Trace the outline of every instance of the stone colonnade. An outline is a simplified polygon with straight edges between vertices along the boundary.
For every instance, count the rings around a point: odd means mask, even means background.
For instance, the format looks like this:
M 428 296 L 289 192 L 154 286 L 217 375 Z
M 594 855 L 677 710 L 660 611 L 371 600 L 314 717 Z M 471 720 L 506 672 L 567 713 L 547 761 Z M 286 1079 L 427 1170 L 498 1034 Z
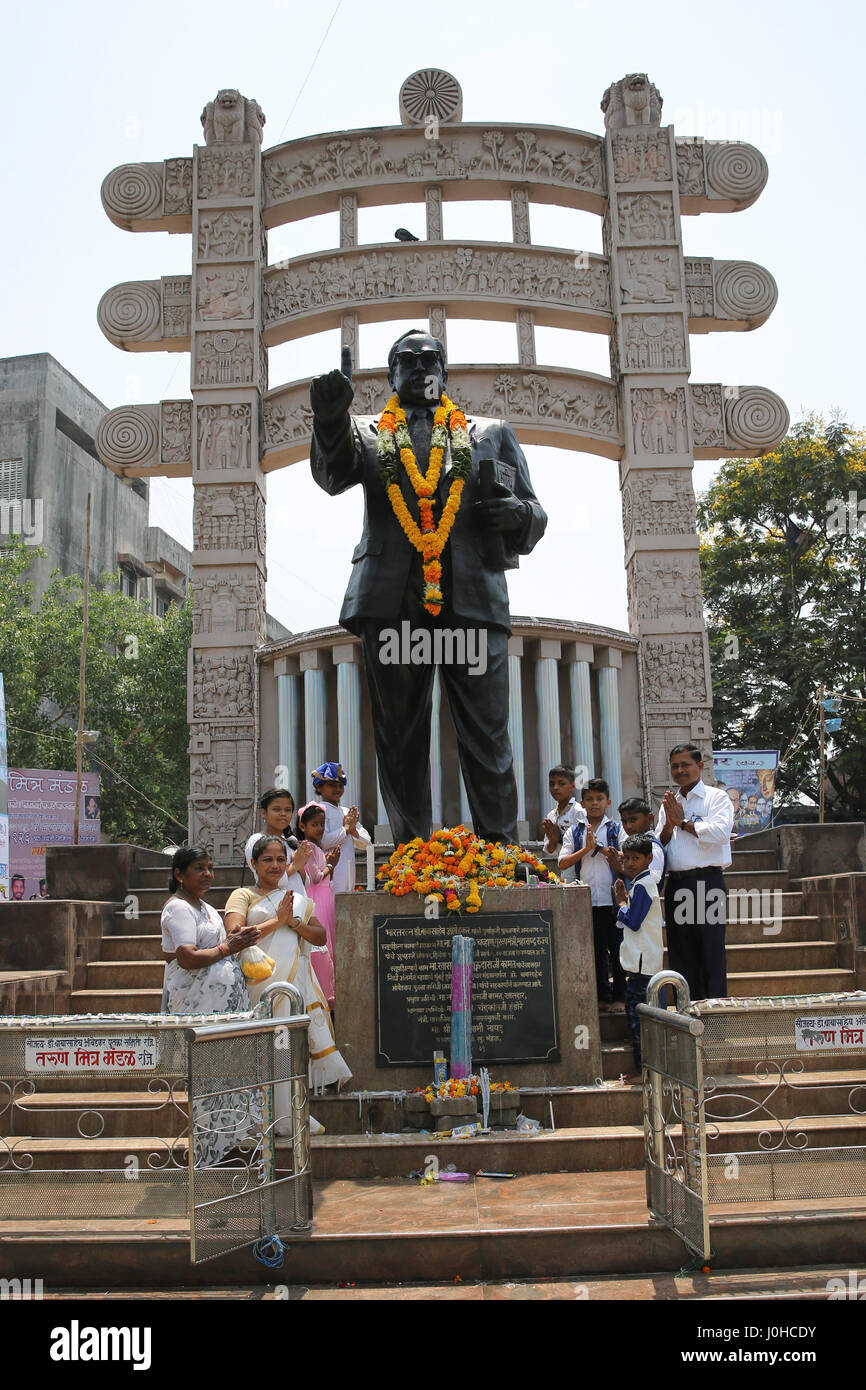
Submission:
M 509 730 L 514 755 L 521 839 L 538 838 L 538 823 L 549 807 L 547 776 L 550 767 L 564 760 L 582 769 L 582 777 L 605 776 L 615 807 L 625 794 L 645 793 L 641 764 L 637 643 L 626 634 L 565 623 L 515 619 L 509 650 L 510 685 Z M 329 628 L 270 644 L 261 650 L 259 672 L 261 723 L 259 766 L 262 783 L 286 786 L 300 805 L 312 796 L 311 770 L 323 761 L 337 757 L 348 773 L 346 804 L 357 804 L 380 843 L 391 839 L 379 790 L 368 704 L 358 641 L 339 628 Z M 430 775 L 434 825 L 470 819 L 457 761 L 453 727 L 441 701 L 438 677 L 434 692 Z

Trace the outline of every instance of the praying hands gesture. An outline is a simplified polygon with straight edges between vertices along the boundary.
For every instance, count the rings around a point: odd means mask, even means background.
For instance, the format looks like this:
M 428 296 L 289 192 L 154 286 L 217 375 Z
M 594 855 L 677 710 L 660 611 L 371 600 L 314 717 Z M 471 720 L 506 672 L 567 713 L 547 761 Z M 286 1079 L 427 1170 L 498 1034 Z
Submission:
M 357 807 L 352 806 L 344 816 L 343 825 L 346 830 L 348 835 L 354 837 L 357 827 L 359 819 L 359 812 Z
M 663 799 L 663 805 L 665 812 L 665 819 L 667 825 L 679 827 L 684 823 L 684 810 L 682 804 L 677 801 L 675 792 L 669 788 L 665 793 Z
M 622 879 L 618 878 L 614 886 L 614 897 L 615 901 L 618 906 L 626 906 L 628 902 L 628 894 L 624 883 Z
M 312 853 L 312 845 L 306 840 L 301 842 L 297 849 L 294 852 L 287 866 L 287 870 L 288 874 L 298 873 L 302 874 L 309 860 Z
M 326 871 L 332 874 L 340 860 L 341 848 L 340 844 L 335 846 L 325 853 L 326 867 Z

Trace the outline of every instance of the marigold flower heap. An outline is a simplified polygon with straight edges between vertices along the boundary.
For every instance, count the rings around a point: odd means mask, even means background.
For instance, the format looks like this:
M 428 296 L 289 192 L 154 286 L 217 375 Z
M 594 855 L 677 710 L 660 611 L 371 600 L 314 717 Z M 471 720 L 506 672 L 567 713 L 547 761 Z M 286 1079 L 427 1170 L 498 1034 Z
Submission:
M 459 509 L 463 490 L 472 468 L 471 445 L 465 416 L 443 392 L 435 409 L 427 473 L 421 473 L 414 455 L 405 412 L 396 393 L 388 401 L 378 423 L 377 454 L 381 479 L 395 515 L 410 543 L 422 556 L 425 585 L 424 607 L 433 617 L 440 614 L 443 601 L 441 586 L 441 558 Z M 434 524 L 433 507 L 450 433 L 451 438 L 452 468 L 449 493 L 438 524 Z M 419 522 L 412 517 L 401 491 L 399 464 L 403 465 L 419 502 Z
M 480 889 L 487 887 L 512 887 L 517 866 L 524 863 L 541 881 L 558 883 L 559 879 L 535 856 L 517 846 L 490 843 L 476 836 L 462 824 L 454 828 L 438 830 L 426 841 L 416 838 L 397 847 L 387 863 L 376 873 L 384 891 L 400 897 L 412 891 L 445 902 L 447 910 L 474 913 L 481 907 Z

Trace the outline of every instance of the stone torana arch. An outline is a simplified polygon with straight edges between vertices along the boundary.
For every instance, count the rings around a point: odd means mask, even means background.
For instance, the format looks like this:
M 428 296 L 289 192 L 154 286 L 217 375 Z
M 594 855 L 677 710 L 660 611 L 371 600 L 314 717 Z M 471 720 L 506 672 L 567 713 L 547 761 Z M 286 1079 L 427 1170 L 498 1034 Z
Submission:
M 307 380 L 268 387 L 267 347 L 336 326 L 357 363 L 359 324 L 425 313 L 433 333 L 446 340 L 448 314 L 516 323 L 519 363 L 448 367 L 454 394 L 469 414 L 506 415 L 523 444 L 549 443 L 610 458 L 619 464 L 631 630 L 639 642 L 646 738 L 644 780 L 657 796 L 667 784 L 667 747 L 692 738 L 711 752 L 711 692 L 708 645 L 702 616 L 692 461 L 767 453 L 783 438 L 790 420 L 783 400 L 765 387 L 690 381 L 689 333 L 753 329 L 770 316 L 778 294 L 771 274 L 754 263 L 685 256 L 681 217 L 750 207 L 767 183 L 767 162 L 752 145 L 681 138 L 661 123 L 662 97 L 643 74 L 611 84 L 602 101 L 604 135 L 556 127 L 463 122 L 461 89 L 452 75 L 431 69 L 408 77 L 400 93 L 400 125 L 311 136 L 262 151 L 262 108 L 236 91 L 221 91 L 202 113 L 205 143 L 186 156 L 116 168 L 102 183 L 103 206 L 113 223 L 128 230 L 190 234 L 190 273 L 114 286 L 101 299 L 97 316 L 105 337 L 126 351 L 191 351 L 191 398 L 120 408 L 104 417 L 96 443 L 103 462 L 123 476 L 186 476 L 194 479 L 194 632 L 189 664 L 190 838 L 209 842 L 218 863 L 237 859 L 253 823 L 256 786 L 256 651 L 265 638 L 265 474 L 308 457 L 311 421 Z M 603 256 L 531 244 L 529 204 L 534 201 L 593 211 L 603 219 Z M 611 377 L 537 363 L 535 323 L 606 333 L 610 340 Z M 448 200 L 510 200 L 514 239 L 509 243 L 444 241 L 441 207 Z M 339 212 L 340 246 L 268 266 L 267 229 L 329 210 Z M 426 238 L 418 243 L 358 246 L 358 208 L 415 201 L 425 204 Z M 356 408 L 374 414 L 386 400 L 386 371 L 381 364 L 355 372 Z

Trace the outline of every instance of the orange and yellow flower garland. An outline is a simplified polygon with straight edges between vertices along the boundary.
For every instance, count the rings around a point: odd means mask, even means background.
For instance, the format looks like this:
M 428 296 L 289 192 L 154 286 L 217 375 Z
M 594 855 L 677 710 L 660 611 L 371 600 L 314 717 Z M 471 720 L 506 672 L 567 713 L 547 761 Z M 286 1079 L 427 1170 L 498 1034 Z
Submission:
M 475 913 L 481 908 L 480 889 L 484 887 L 508 887 L 513 886 L 516 867 L 523 862 L 544 882 L 558 883 L 559 879 L 535 856 L 515 845 L 504 845 L 487 842 L 460 825 L 452 829 L 437 830 L 426 842 L 417 838 L 397 848 L 377 874 L 384 891 L 401 897 L 412 891 L 444 902 L 447 910 Z
M 412 448 L 406 414 L 395 393 L 389 400 L 380 418 L 378 426 L 377 453 L 382 481 L 396 517 L 409 542 L 422 556 L 425 585 L 424 608 L 433 616 L 439 616 L 443 601 L 441 586 L 441 558 L 459 509 L 464 485 L 471 472 L 472 455 L 465 415 L 443 393 L 434 414 L 429 461 L 426 474 L 421 474 Z M 433 504 L 447 447 L 449 431 L 451 436 L 453 466 L 451 487 L 437 527 L 434 523 Z M 419 525 L 410 514 L 401 490 L 397 462 L 398 455 L 419 501 Z

